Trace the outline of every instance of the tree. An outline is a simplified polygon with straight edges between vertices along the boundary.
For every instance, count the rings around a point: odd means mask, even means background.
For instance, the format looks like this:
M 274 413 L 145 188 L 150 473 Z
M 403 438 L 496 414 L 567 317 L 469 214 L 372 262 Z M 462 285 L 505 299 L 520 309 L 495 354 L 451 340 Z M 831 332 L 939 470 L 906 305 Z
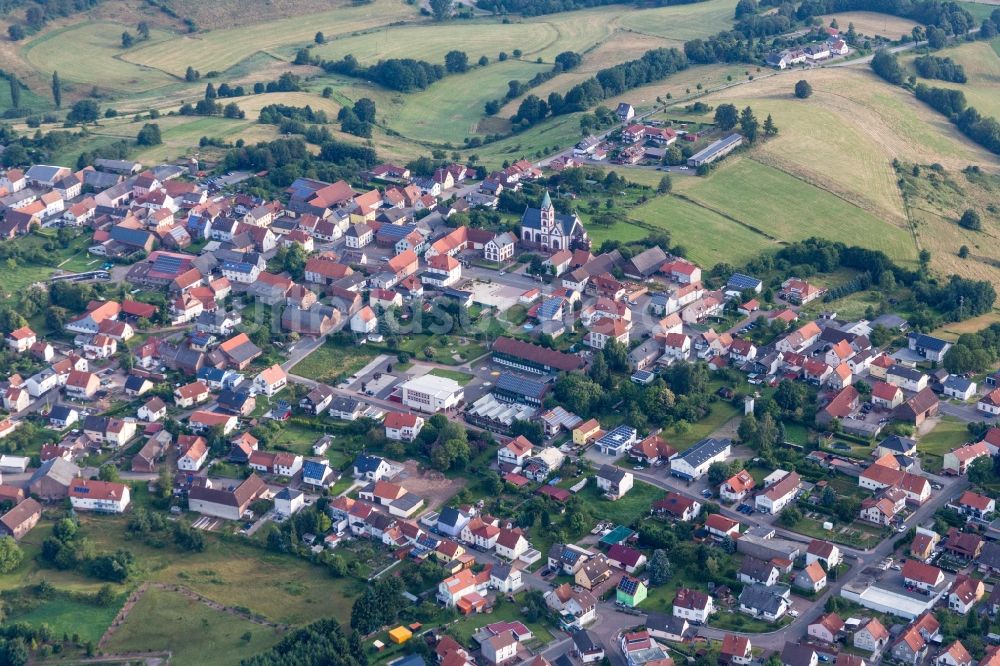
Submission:
M 671 192 L 672 188 L 672 183 L 671 179 L 669 175 L 664 175 L 661 179 L 657 188 L 657 192 L 660 194 L 667 194 Z
M 970 482 L 977 485 L 982 485 L 994 481 L 993 462 L 990 456 L 983 456 L 976 459 L 968 466 L 967 475 Z
M 326 43 L 326 39 L 324 34 L 322 31 L 318 31 L 315 35 L 314 39 L 315 43 L 321 45 Z
M 0 573 L 9 573 L 19 566 L 23 559 L 23 552 L 11 536 L 0 537 Z
M 374 123 L 376 119 L 376 106 L 374 101 L 369 98 L 360 98 L 353 104 L 353 110 L 358 119 L 367 123 Z
M 468 67 L 468 56 L 464 51 L 456 50 L 452 50 L 447 53 L 445 57 L 445 68 L 450 73 L 459 73 L 467 71 Z
M 19 24 L 13 24 L 8 27 L 8 35 L 11 41 L 19 41 L 25 38 L 26 34 L 25 30 L 23 26 Z
M 20 109 L 21 91 L 20 83 L 15 75 L 10 75 L 9 80 L 11 103 L 12 108 L 16 109 Z
M 647 570 L 652 585 L 662 585 L 668 582 L 672 576 L 671 565 L 665 550 L 661 549 L 655 549 L 648 563 Z
M 61 81 L 58 72 L 53 71 L 51 87 L 54 103 L 57 109 L 61 107 L 62 100 L 61 93 Z
M 766 136 L 771 137 L 775 136 L 779 131 L 773 120 L 772 115 L 768 114 L 763 125 L 763 129 Z
M 134 44 L 134 38 L 130 32 L 124 31 L 121 36 L 121 43 L 122 47 L 126 49 L 132 47 Z
M 137 31 L 143 40 L 148 40 L 150 37 L 150 29 L 148 23 L 145 21 L 140 21 L 137 26 Z
M 67 121 L 74 123 L 83 123 L 96 122 L 100 116 L 100 110 L 96 101 L 88 99 L 80 100 L 73 104 L 70 111 L 67 115 Z
M 981 220 L 978 212 L 972 209 L 966 209 L 959 220 L 959 225 L 964 228 L 975 231 L 980 231 L 982 228 Z
M 199 79 L 200 77 L 199 73 L 191 66 L 188 66 L 186 70 L 185 77 L 185 81 L 189 82 L 193 82 Z
M 445 21 L 451 17 L 453 9 L 453 0 L 429 0 L 429 3 L 432 17 L 436 21 Z
M 970 253 L 969 247 L 966 245 L 962 245 L 958 252 L 958 256 L 963 259 L 968 258 Z
M 109 463 L 101 466 L 98 471 L 98 476 L 100 480 L 108 482 L 113 482 L 117 483 L 121 481 L 120 475 L 118 469 L 114 465 Z
M 137 143 L 141 146 L 154 146 L 162 144 L 162 139 L 160 129 L 158 124 L 150 123 L 146 123 L 137 135 Z
M 812 94 L 812 86 L 805 80 L 800 80 L 795 84 L 794 91 L 795 96 L 800 99 L 808 99 Z
M 751 143 L 755 142 L 758 136 L 759 124 L 750 106 L 746 106 L 740 114 L 740 118 L 739 123 L 744 137 Z
M 710 486 L 718 486 L 727 480 L 730 475 L 730 464 L 722 461 L 717 461 L 710 465 L 707 475 Z
M 732 130 L 739 122 L 739 115 L 737 109 L 733 104 L 720 104 L 716 109 L 714 119 L 717 126 L 724 131 Z
M 217 92 L 213 84 L 210 81 L 206 86 L 204 98 L 208 100 L 213 100 L 218 97 Z

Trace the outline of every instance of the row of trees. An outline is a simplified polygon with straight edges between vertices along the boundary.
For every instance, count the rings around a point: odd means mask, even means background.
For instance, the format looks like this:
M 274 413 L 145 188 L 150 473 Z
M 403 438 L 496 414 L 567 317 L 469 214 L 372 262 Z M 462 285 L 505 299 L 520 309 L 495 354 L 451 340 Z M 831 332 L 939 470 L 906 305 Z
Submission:
M 750 106 L 745 107 L 742 111 L 738 111 L 734 104 L 721 104 L 716 108 L 714 120 L 718 128 L 728 132 L 739 126 L 740 131 L 748 142 L 753 143 L 758 139 L 762 130 L 764 135 L 770 137 L 776 135 L 779 130 L 769 113 L 762 126 L 759 122 Z
M 947 117 L 967 136 L 992 152 L 1000 154 L 1000 121 L 993 117 L 984 117 L 973 107 L 967 105 L 965 95 L 961 90 L 933 87 L 920 83 L 914 90 L 916 97 Z
M 411 58 L 382 60 L 371 66 L 362 66 L 353 55 L 348 55 L 338 61 L 325 61 L 321 65 L 325 71 L 374 81 L 384 87 L 402 92 L 425 89 L 445 76 L 446 72 L 445 66 Z
M 949 57 L 942 57 L 931 55 L 925 55 L 915 59 L 914 64 L 919 75 L 925 78 L 942 80 L 951 82 L 966 83 L 967 79 L 964 67 Z

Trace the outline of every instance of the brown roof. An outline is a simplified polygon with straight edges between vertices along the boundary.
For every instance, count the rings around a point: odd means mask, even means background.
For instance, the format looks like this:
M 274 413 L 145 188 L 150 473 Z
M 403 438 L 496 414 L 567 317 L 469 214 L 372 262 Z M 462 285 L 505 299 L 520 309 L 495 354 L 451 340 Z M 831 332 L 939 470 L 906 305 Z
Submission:
M 40 504 L 32 498 L 28 498 L 15 506 L 9 511 L 0 517 L 0 524 L 3 524 L 9 531 L 14 532 L 20 525 L 29 520 L 34 516 L 41 514 L 42 508 Z
M 511 338 L 501 337 L 496 340 L 493 345 L 493 351 L 513 356 L 560 370 L 569 371 L 579 369 L 585 364 L 581 357 L 552 350 L 536 345 Z
M 73 481 L 69 488 L 68 493 L 70 497 L 101 500 L 112 500 L 117 501 L 121 499 L 126 489 L 125 484 L 120 483 L 78 478 Z
M 908 559 L 903 566 L 902 573 L 904 578 L 924 583 L 930 585 L 936 584 L 941 574 L 941 570 L 937 567 L 912 559 Z

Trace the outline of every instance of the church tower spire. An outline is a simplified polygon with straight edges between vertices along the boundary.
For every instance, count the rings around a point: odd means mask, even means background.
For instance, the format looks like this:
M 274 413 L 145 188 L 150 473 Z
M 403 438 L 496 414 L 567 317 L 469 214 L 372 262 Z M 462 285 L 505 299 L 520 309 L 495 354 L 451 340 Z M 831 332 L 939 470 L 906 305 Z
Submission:
M 540 207 L 540 215 L 541 227 L 544 229 L 550 229 L 553 227 L 555 219 L 555 213 L 550 196 L 549 191 L 546 189 Z

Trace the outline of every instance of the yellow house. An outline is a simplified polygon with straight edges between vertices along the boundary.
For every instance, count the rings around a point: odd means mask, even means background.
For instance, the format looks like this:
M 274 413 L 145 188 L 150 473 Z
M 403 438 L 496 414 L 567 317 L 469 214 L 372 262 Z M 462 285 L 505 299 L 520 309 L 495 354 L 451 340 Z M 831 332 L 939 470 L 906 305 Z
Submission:
M 408 629 L 402 626 L 399 626 L 389 631 L 389 637 L 391 641 L 397 644 L 402 644 L 409 640 L 412 636 L 412 632 Z
M 595 419 L 590 419 L 573 430 L 572 434 L 574 445 L 579 446 L 583 446 L 600 431 L 601 427 L 599 422 Z

